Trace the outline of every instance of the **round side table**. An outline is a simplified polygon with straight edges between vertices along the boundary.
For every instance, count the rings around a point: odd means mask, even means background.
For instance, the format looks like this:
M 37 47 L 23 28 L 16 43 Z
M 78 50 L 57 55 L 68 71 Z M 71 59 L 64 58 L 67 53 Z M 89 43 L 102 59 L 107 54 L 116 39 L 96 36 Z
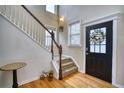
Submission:
M 19 63 L 14 63 L 8 64 L 4 66 L 0 67 L 0 70 L 3 71 L 13 71 L 13 84 L 12 88 L 18 88 L 17 75 L 17 70 L 27 65 L 28 64 L 21 62 L 17 62 Z

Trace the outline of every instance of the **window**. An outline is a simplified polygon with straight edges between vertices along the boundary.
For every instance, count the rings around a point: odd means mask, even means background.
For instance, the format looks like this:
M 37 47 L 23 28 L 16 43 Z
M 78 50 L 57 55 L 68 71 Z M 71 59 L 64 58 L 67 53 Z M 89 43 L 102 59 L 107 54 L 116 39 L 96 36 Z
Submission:
M 46 5 L 46 11 L 53 13 L 55 13 L 55 5 Z
M 45 32 L 45 46 L 49 48 L 51 45 L 51 36 L 46 30 Z M 55 41 L 56 39 L 56 31 L 53 31 L 55 36 Z M 53 30 L 49 29 L 50 32 L 53 32 L 51 31 Z
M 104 28 L 99 28 L 90 30 L 90 52 L 93 53 L 106 53 L 106 27 L 102 27 Z
M 69 29 L 69 45 L 72 46 L 70 45 L 74 46 L 72 45 L 76 46 L 74 45 L 79 46 L 80 44 L 80 22 L 75 22 L 77 23 L 70 24 Z

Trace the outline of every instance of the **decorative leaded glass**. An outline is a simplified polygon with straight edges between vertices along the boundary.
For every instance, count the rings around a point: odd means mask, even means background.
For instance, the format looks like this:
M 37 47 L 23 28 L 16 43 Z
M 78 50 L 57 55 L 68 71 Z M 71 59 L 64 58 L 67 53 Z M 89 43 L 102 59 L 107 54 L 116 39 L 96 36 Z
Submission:
M 106 53 L 106 28 L 104 27 L 102 28 L 94 29 L 90 30 L 90 52 L 95 53 Z

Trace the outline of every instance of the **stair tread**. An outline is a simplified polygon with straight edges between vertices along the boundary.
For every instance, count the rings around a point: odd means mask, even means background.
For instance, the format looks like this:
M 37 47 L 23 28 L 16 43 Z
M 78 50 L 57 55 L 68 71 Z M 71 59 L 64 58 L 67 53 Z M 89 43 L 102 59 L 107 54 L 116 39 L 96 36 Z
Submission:
M 62 56 L 62 60 L 67 59 L 69 58 L 67 57 Z M 55 60 L 59 60 L 59 56 L 55 57 L 54 56 Z
M 77 66 L 73 66 L 69 68 L 63 70 L 63 73 L 69 72 L 73 70 L 77 69 Z
M 62 63 L 62 67 L 67 66 L 75 63 L 71 62 L 64 62 L 66 63 Z

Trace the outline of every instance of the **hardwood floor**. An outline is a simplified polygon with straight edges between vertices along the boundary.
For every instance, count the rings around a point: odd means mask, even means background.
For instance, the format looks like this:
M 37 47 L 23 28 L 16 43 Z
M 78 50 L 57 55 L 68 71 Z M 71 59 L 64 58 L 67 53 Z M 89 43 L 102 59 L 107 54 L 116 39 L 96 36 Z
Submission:
M 22 88 L 109 88 L 113 87 L 111 84 L 104 81 L 91 76 L 86 74 L 82 74 L 82 73 L 77 72 L 67 77 L 62 80 L 58 80 L 54 79 L 52 81 L 48 81 L 47 78 L 43 80 L 36 80 L 27 84 L 25 84 L 19 87 Z

